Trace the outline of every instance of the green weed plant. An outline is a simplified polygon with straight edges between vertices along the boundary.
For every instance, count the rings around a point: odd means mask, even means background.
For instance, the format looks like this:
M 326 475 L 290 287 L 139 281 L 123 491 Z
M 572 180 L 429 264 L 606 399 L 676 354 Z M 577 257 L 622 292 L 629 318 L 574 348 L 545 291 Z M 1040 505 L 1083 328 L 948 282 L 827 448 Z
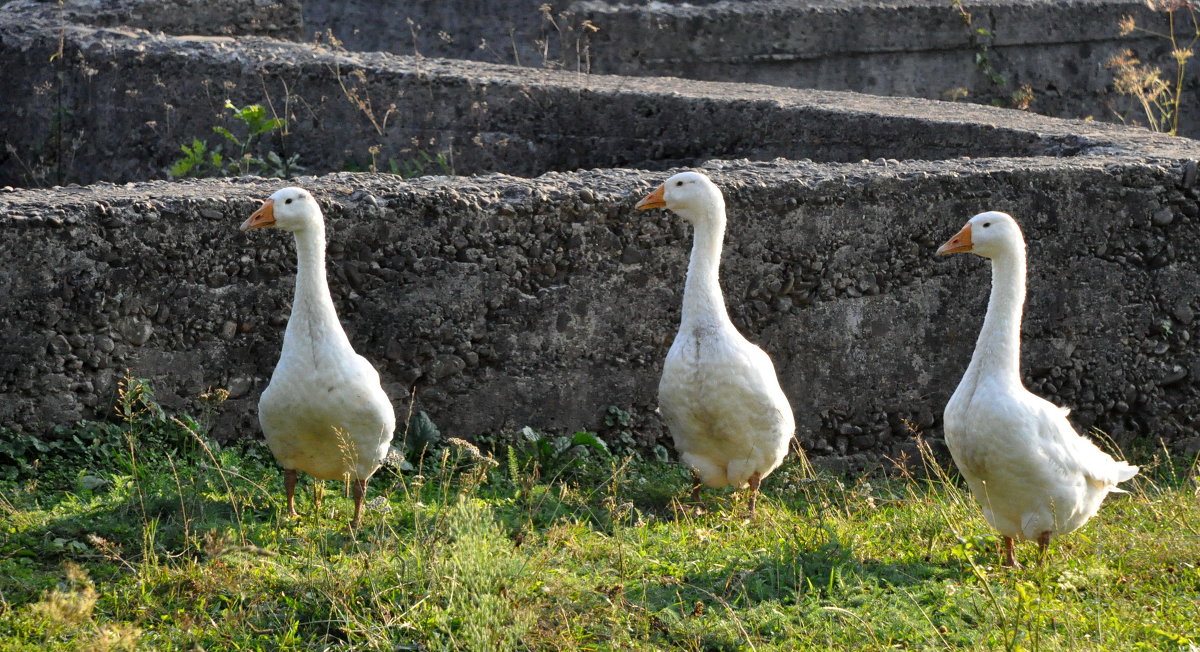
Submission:
M 255 104 L 238 107 L 226 99 L 225 107 L 243 134 L 239 136 L 224 126 L 212 126 L 213 132 L 221 136 L 225 142 L 210 146 L 205 139 L 194 138 L 190 144 L 181 144 L 182 157 L 174 162 L 167 171 L 171 178 L 244 176 L 252 174 L 272 177 L 289 178 L 306 169 L 298 163 L 299 155 L 281 155 L 272 150 L 260 158 L 255 153 L 264 137 L 287 128 L 283 118 L 270 117 L 263 105 Z M 222 150 L 228 144 L 229 151 Z

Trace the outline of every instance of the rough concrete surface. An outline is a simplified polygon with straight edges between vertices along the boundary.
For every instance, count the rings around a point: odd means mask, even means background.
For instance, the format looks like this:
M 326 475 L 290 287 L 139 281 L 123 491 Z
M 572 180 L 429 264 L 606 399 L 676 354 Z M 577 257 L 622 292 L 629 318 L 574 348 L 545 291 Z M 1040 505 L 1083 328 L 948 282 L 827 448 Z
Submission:
M 1197 304 L 1196 166 L 1088 157 L 1066 163 L 1052 159 L 852 164 L 717 162 L 708 170 L 727 194 L 731 219 L 722 282 L 735 324 L 773 355 L 807 447 L 844 468 L 903 451 L 912 441 L 904 420 L 936 435 L 942 406 L 966 365 L 986 305 L 988 266 L 967 256 L 938 260 L 932 250 L 976 211 L 999 208 L 1018 216 L 1030 241 L 1031 277 L 1024 357 L 1029 388 L 1074 409 L 1075 424 L 1104 428 L 1123 445 L 1162 438 L 1176 446 L 1195 445 L 1200 362 L 1189 342 Z M 302 180 L 325 204 L 330 224 L 330 283 L 352 342 L 379 367 L 399 412 L 408 413 L 408 388 L 447 433 L 466 435 L 529 425 L 550 430 L 597 426 L 607 404 L 633 410 L 644 443 L 661 434 L 652 410 L 659 366 L 675 330 L 688 248 L 688 230 L 665 212 L 633 215 L 630 206 L 666 173 L 607 170 L 522 179 L 497 175 L 402 182 L 386 175 L 338 175 Z M 113 382 L 125 368 L 151 379 L 167 405 L 185 406 L 209 385 L 231 388 L 218 435 L 230 438 L 254 433 L 253 406 L 277 358 L 292 289 L 294 257 L 291 239 L 281 233 L 240 234 L 235 227 L 279 181 L 208 181 L 11 192 L 0 196 L 5 232 L 0 256 L 6 303 L 0 316 L 9 340 L 0 360 L 0 422 L 35 427 L 98 415 L 113 400 Z
M 166 2 L 158 0 L 74 0 L 61 5 L 60 19 L 69 23 L 79 23 L 100 27 L 134 27 L 155 32 L 178 34 L 214 36 L 251 35 L 298 39 L 302 37 L 303 23 L 298 0 L 173 0 Z
M 653 411 L 658 372 L 676 326 L 690 233 L 666 211 L 632 214 L 632 203 L 678 165 L 701 165 L 726 192 L 731 216 L 721 279 L 738 328 L 772 354 L 796 413 L 801 443 L 833 469 L 857 468 L 913 449 L 910 425 L 937 437 L 942 406 L 966 366 L 987 300 L 988 267 L 970 256 L 936 259 L 932 250 L 975 212 L 994 208 L 1015 214 L 1029 239 L 1031 274 L 1024 356 L 1029 388 L 1072 409 L 1076 425 L 1105 429 L 1124 447 L 1199 450 L 1200 363 L 1190 342 L 1197 302 L 1200 143 L 1094 122 L 1067 121 L 980 106 L 744 84 L 596 75 L 340 49 L 260 36 L 223 36 L 218 15 L 197 11 L 188 35 L 165 29 L 147 3 L 34 3 L 23 0 L 0 6 L 0 55 L 15 93 L 0 104 L 0 182 L 102 181 L 96 185 L 0 190 L 0 426 L 33 430 L 106 415 L 123 371 L 150 378 L 164 404 L 189 409 L 207 387 L 227 387 L 232 397 L 220 414 L 218 437 L 258 436 L 253 407 L 275 364 L 292 293 L 294 249 L 286 233 L 238 233 L 237 224 L 283 181 L 255 179 L 110 184 L 160 175 L 184 139 L 211 136 L 225 100 L 269 103 L 289 121 L 288 134 L 267 145 L 323 173 L 363 163 L 374 145 L 380 161 L 424 151 L 446 153 L 462 177 L 335 173 L 299 179 L 327 208 L 333 297 L 354 344 L 379 367 L 399 414 L 426 409 L 446 433 L 468 436 L 529 425 L 545 429 L 598 428 L 607 405 L 631 410 L 643 445 L 664 435 Z M 224 0 L 237 20 L 283 36 L 296 28 L 292 3 Z M 566 172 L 577 167 L 657 167 Z
M 377 53 L 359 53 L 266 38 L 164 35 L 131 28 L 101 28 L 62 22 L 53 4 L 21 2 L 8 4 L 0 14 L 0 57 L 7 63 L 7 87 L 20 90 L 0 106 L 0 184 L 21 186 L 162 178 L 184 145 L 197 138 L 220 144 L 214 125 L 242 133 L 223 105 L 260 103 L 288 121 L 287 131 L 274 133 L 258 150 L 298 156 L 310 173 L 401 166 L 425 156 L 444 154 L 452 171 L 463 174 L 497 171 L 522 175 L 595 167 L 663 168 L 713 158 L 805 158 L 824 161 L 1069 154 L 1138 136 L 1106 125 L 1061 122 L 973 105 L 758 86 L 596 75 Z
M 1169 29 L 1165 14 L 1153 12 L 1141 0 L 967 0 L 958 9 L 947 0 L 791 0 L 696 2 L 623 2 L 584 0 L 550 3 L 550 14 L 538 9 L 545 3 L 496 1 L 410 2 L 403 0 L 310 0 L 303 3 L 307 33 L 331 32 L 351 49 L 461 58 L 625 75 L 674 76 L 715 81 L 753 82 L 782 86 L 942 99 L 965 90 L 965 101 L 1012 106 L 1012 93 L 1027 84 L 1034 95 L 1031 110 L 1049 116 L 1119 121 L 1118 114 L 1146 123 L 1135 103 L 1113 92 L 1113 76 L 1105 64 L 1122 49 L 1130 48 L 1142 59 L 1174 72 L 1169 41 L 1141 32 L 1122 35 L 1117 23 L 1125 16 L 1134 16 L 1142 27 L 1162 33 Z M 1200 114 L 1192 114 L 1197 103 L 1197 74 L 1193 68 L 1186 80 L 1184 133 L 1200 135 Z M 1182 19 L 1184 42 L 1190 36 Z

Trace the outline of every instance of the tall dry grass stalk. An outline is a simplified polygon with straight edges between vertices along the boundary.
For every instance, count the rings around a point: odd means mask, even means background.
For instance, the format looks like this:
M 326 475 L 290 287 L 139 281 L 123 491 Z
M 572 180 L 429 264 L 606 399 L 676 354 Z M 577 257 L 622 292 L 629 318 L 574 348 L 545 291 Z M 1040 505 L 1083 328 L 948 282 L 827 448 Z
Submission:
M 1118 24 L 1121 36 L 1139 33 L 1160 38 L 1169 42 L 1174 69 L 1173 78 L 1168 79 L 1161 67 L 1143 62 L 1129 49 L 1124 49 L 1104 64 L 1114 75 L 1114 88 L 1119 94 L 1133 98 L 1140 108 L 1149 128 L 1157 132 L 1178 135 L 1186 70 L 1200 38 L 1200 18 L 1197 6 L 1192 0 L 1148 0 L 1147 4 L 1152 10 L 1165 13 L 1168 19 L 1168 28 L 1165 33 L 1140 26 L 1132 15 L 1124 16 Z M 1124 120 L 1126 116 L 1116 113 Z

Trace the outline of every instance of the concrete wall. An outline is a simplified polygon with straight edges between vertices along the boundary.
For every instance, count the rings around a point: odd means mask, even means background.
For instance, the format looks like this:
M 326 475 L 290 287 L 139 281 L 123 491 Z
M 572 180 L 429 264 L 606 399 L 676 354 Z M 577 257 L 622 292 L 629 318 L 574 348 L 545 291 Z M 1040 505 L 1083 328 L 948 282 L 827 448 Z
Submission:
M 7 65 L 6 84 L 15 91 L 0 107 L 0 184 L 23 186 L 162 178 L 182 146 L 199 137 L 213 146 L 224 141 L 212 131 L 218 125 L 244 135 L 223 104 L 260 103 L 287 120 L 287 129 L 264 140 L 257 153 L 297 154 L 310 173 L 369 168 L 373 159 L 380 171 L 441 153 L 454 173 L 467 174 L 496 171 L 522 175 L 594 167 L 664 168 L 714 158 L 786 158 L 828 161 L 1068 154 L 1129 138 L 1123 131 L 1093 124 L 1069 124 L 978 107 L 839 93 L 805 92 L 774 87 L 596 75 L 396 55 L 355 53 L 266 38 L 162 35 L 134 29 L 99 28 L 60 22 L 51 5 L 38 4 L 0 20 L 0 57 Z M 447 172 L 434 164 L 426 173 Z
M 341 47 L 225 34 L 301 38 L 300 4 L 295 0 L 192 2 L 74 0 L 64 5 L 20 0 L 0 11 L 0 52 L 10 93 L 0 108 L 0 185 L 30 186 L 160 178 L 194 137 L 219 144 L 214 125 L 240 132 L 223 102 L 265 104 L 289 126 L 259 145 L 258 153 L 298 154 L 309 172 L 403 168 L 441 153 L 456 174 L 498 171 L 523 175 L 591 167 L 688 165 L 709 158 L 844 160 L 1045 154 L 1046 139 L 1006 137 L 985 123 L 1009 124 L 1016 119 L 892 98 L 795 92 L 767 86 L 753 87 L 609 76 L 448 60 L 347 51 Z M 633 7 L 573 6 L 609 23 L 589 38 L 613 41 L 594 53 L 599 69 L 636 75 L 651 72 L 778 83 L 801 73 L 786 68 L 817 62 L 831 79 L 875 81 L 850 86 L 881 93 L 925 94 L 922 79 L 967 84 L 947 71 L 957 70 L 959 17 L 938 2 L 795 6 L 745 2 L 677 7 L 659 17 L 660 5 Z M 508 4 L 498 14 L 491 5 L 373 5 L 374 20 L 362 19 L 367 6 L 351 2 L 332 5 L 305 3 L 309 31 L 327 23 L 346 40 L 349 47 L 385 47 L 408 29 L 409 10 L 463 29 L 501 28 L 526 9 Z M 1109 46 L 1082 38 L 1134 6 L 1109 2 L 1001 4 L 976 14 L 1023 27 L 998 33 L 995 45 L 1021 52 L 1041 42 L 1088 49 L 1096 57 Z M 1028 65 L 1047 74 L 1068 75 L 1053 82 L 1066 106 L 1101 97 L 1107 74 L 1095 61 L 1061 53 L 1030 58 Z M 801 54 L 761 57 L 750 51 L 780 40 L 733 38 L 748 32 L 792 30 L 778 37 Z M 905 57 L 914 33 L 929 44 L 923 55 L 944 58 L 933 73 Z M 856 61 L 860 50 L 901 67 L 883 74 L 860 62 L 858 72 L 830 60 Z M 728 56 L 700 57 L 673 48 L 729 48 Z M 443 50 L 419 44 L 418 52 L 471 55 L 440 38 Z M 1050 129 L 1064 142 L 1088 127 Z M 755 72 L 783 65 L 780 79 Z M 1097 115 L 1095 110 L 1064 110 L 1056 113 Z M 443 172 L 443 166 L 426 165 L 426 173 Z M 844 25 L 871 26 L 848 33 Z
M 662 78 L 629 78 L 343 50 L 259 37 L 224 37 L 201 12 L 194 16 L 199 37 L 66 21 L 47 3 L 15 2 L 0 11 L 0 54 L 12 92 L 0 106 L 0 183 L 23 185 L 41 165 L 72 181 L 128 181 L 158 175 L 181 141 L 210 134 L 224 101 L 272 103 L 289 121 L 289 134 L 269 147 L 300 154 L 313 172 L 336 171 L 377 145 L 380 160 L 426 150 L 450 153 L 457 171 L 483 175 L 402 180 L 396 176 L 340 173 L 300 179 L 325 204 L 330 227 L 330 285 L 352 342 L 378 365 L 399 413 L 426 409 L 447 433 L 467 436 L 526 426 L 558 430 L 598 427 L 608 404 L 631 410 L 643 445 L 664 435 L 653 410 L 658 372 L 676 325 L 689 237 L 686 227 L 664 212 L 631 214 L 632 202 L 667 175 L 667 170 L 553 171 L 581 167 L 702 165 L 726 192 L 731 218 L 721 282 L 738 328 L 773 354 L 807 448 L 835 469 L 860 466 L 913 448 L 906 421 L 937 436 L 941 409 L 969 358 L 987 297 L 988 267 L 972 257 L 934 258 L 933 249 L 975 212 L 997 208 L 1017 215 L 1030 242 L 1031 278 L 1023 360 L 1030 389 L 1072 408 L 1077 425 L 1103 427 L 1123 445 L 1152 449 L 1160 437 L 1183 453 L 1199 450 L 1200 363 L 1189 340 L 1198 302 L 1197 143 L 1136 130 L 962 104 Z M 0 189 L 0 329 L 0 426 L 34 430 L 107 414 L 123 370 L 151 379 L 167 406 L 196 409 L 196 395 L 213 385 L 232 391 L 217 426 L 220 437 L 255 436 L 254 405 L 275 364 L 292 291 L 294 251 L 286 234 L 238 232 L 235 227 L 282 181 L 247 179 L 68 186 L 44 190 Z M 158 18 L 123 6 L 130 20 L 152 29 Z M 296 26 L 282 19 L 262 30 L 285 34 Z M 498 169 L 535 178 L 485 174 Z
M 707 169 L 728 196 L 731 219 L 721 277 L 734 322 L 772 354 L 795 410 L 804 446 L 836 468 L 856 466 L 912 448 L 905 419 L 936 436 L 942 407 L 969 359 L 987 297 L 989 270 L 971 256 L 937 259 L 932 250 L 977 211 L 1001 208 L 1018 216 L 1029 239 L 1032 277 L 1025 329 L 1024 374 L 1031 389 L 1071 408 L 1077 425 L 1102 427 L 1124 446 L 1150 447 L 1160 436 L 1179 449 L 1196 448 L 1200 362 L 1191 343 L 1198 288 L 1196 165 L 1085 156 L 1070 162 L 1048 159 L 854 164 L 723 162 Z M 632 214 L 631 204 L 666 173 L 607 170 L 522 179 L 502 176 L 400 182 L 389 176 L 341 175 L 302 180 L 324 202 L 330 224 L 330 276 L 336 303 L 353 343 L 378 366 L 399 413 L 408 413 L 409 390 L 448 434 L 468 435 L 529 425 L 552 430 L 599 426 L 606 405 L 632 409 L 643 444 L 663 434 L 653 410 L 658 372 L 676 325 L 689 238 L 686 227 L 664 212 Z M 236 226 L 279 182 L 204 181 L 1 193 L 0 282 L 7 297 L 0 316 L 8 341 L 0 361 L 0 423 L 31 429 L 104 414 L 123 369 L 151 379 L 166 404 L 186 408 L 209 385 L 231 388 L 217 435 L 254 436 L 254 404 L 275 363 L 292 290 L 294 255 L 290 238 L 279 232 L 238 233 Z
M 1126 15 L 1134 16 L 1140 25 L 1163 33 L 1169 28 L 1164 14 L 1151 12 L 1144 2 L 1132 0 L 1068 0 L 1053 2 L 1022 0 L 965 0 L 960 11 L 947 0 L 894 0 L 770 2 L 618 2 L 587 0 L 552 3 L 551 22 L 536 2 L 402 2 L 394 0 L 306 0 L 303 4 L 307 32 L 330 30 L 351 49 L 388 51 L 588 71 L 605 74 L 669 76 L 945 100 L 955 88 L 967 91 L 966 101 L 1012 107 L 1012 93 L 1027 83 L 1035 98 L 1030 110 L 1051 116 L 1119 121 L 1115 111 L 1146 124 L 1138 107 L 1113 92 L 1112 75 L 1104 64 L 1120 50 L 1131 47 L 1142 60 L 1155 63 L 1174 74 L 1169 42 L 1138 32 L 1122 36 L 1117 23 Z M 1186 81 L 1184 134 L 1200 134 L 1195 66 Z
M 34 15 L 49 19 L 54 26 L 79 25 L 113 28 L 130 28 L 173 34 L 210 36 L 254 35 L 288 39 L 301 39 L 303 32 L 303 19 L 298 0 L 72 0 L 59 3 L 48 3 L 37 0 L 18 0 L 4 9 L 13 16 Z

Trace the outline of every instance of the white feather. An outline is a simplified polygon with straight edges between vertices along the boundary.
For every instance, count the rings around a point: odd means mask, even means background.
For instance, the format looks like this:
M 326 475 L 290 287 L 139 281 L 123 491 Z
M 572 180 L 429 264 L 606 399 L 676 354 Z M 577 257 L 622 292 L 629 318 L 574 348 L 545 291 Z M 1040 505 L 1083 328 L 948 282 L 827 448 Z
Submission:
M 1024 240 L 1014 219 L 1004 213 L 990 212 L 975 216 L 969 223 L 972 252 L 993 260 L 993 285 L 986 315 L 970 365 L 945 410 L 945 438 L 955 462 L 983 510 L 985 518 L 1001 535 L 1019 540 L 1058 535 L 1077 529 L 1095 515 L 1107 493 L 1120 492 L 1116 484 L 1134 477 L 1138 468 L 1114 459 L 1088 439 L 1079 435 L 1067 420 L 1068 411 L 1029 392 L 1021 382 L 1019 370 L 1020 328 L 1025 292 L 1026 269 Z

